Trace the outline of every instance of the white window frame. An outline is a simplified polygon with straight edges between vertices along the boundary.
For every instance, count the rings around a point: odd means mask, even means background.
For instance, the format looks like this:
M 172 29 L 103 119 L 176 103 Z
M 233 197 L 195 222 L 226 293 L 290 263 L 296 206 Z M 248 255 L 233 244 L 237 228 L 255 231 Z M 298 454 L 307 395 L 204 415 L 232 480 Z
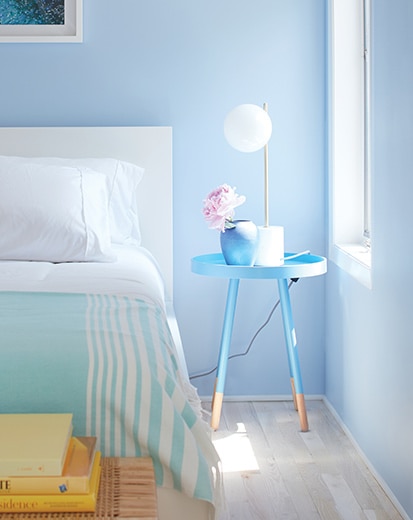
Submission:
M 339 266 L 366 286 L 371 288 L 370 205 L 370 142 L 369 133 L 370 77 L 368 56 L 369 42 L 369 22 L 370 18 L 368 0 L 331 0 L 329 12 L 329 132 L 330 140 L 329 157 L 329 258 Z

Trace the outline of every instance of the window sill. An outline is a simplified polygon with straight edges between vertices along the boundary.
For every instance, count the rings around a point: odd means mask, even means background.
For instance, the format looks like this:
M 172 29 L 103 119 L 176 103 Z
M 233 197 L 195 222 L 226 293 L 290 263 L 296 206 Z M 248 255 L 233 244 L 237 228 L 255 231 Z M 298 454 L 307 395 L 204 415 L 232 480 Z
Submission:
M 370 289 L 372 288 L 371 273 L 371 251 L 370 249 L 361 244 L 336 244 L 331 248 L 330 255 L 330 260 L 365 286 Z

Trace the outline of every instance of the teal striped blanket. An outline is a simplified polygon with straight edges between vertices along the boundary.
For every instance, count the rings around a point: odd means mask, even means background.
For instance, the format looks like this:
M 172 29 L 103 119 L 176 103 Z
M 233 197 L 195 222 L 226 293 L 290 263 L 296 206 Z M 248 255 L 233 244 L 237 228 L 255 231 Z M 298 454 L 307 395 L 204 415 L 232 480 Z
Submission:
M 190 402 L 192 388 L 180 374 L 173 342 L 163 309 L 151 302 L 125 296 L 26 292 L 0 292 L 0 413 L 35 413 L 70 412 L 74 414 L 74 435 L 97 435 L 103 456 L 151 456 L 154 462 L 157 484 L 184 492 L 188 496 L 213 502 L 218 459 L 210 440 L 207 428 Z

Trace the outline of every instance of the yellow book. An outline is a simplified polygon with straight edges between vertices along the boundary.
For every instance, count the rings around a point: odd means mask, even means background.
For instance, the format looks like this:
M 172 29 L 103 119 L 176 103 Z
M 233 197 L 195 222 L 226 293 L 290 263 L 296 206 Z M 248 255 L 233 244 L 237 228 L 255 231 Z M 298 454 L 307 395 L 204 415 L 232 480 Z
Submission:
M 0 496 L 0 513 L 19 513 L 42 512 L 95 512 L 99 487 L 101 468 L 100 464 L 101 456 L 101 452 L 96 452 L 90 483 L 90 492 L 86 494 L 35 495 L 33 494 Z
M 0 476 L 40 476 L 61 475 L 66 457 L 72 432 L 72 414 L 0 414 Z
M 96 449 L 97 437 L 72 437 L 63 470 L 61 476 L 30 477 L 0 477 L 0 495 L 13 494 L 13 495 L 22 494 L 81 494 L 89 492 L 89 486 Z

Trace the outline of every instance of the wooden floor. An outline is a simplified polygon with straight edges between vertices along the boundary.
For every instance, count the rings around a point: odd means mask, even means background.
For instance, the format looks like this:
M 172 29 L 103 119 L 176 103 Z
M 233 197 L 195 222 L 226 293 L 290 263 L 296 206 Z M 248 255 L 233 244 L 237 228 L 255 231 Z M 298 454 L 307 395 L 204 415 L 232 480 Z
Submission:
M 403 520 L 400 515 L 370 472 L 337 422 L 322 401 L 308 400 L 307 407 L 310 431 L 305 433 L 299 430 L 298 417 L 291 402 L 225 402 L 219 430 L 213 433 L 213 439 L 223 463 L 226 510 L 220 515 L 219 520 L 271 520 L 275 519 L 294 520 Z

